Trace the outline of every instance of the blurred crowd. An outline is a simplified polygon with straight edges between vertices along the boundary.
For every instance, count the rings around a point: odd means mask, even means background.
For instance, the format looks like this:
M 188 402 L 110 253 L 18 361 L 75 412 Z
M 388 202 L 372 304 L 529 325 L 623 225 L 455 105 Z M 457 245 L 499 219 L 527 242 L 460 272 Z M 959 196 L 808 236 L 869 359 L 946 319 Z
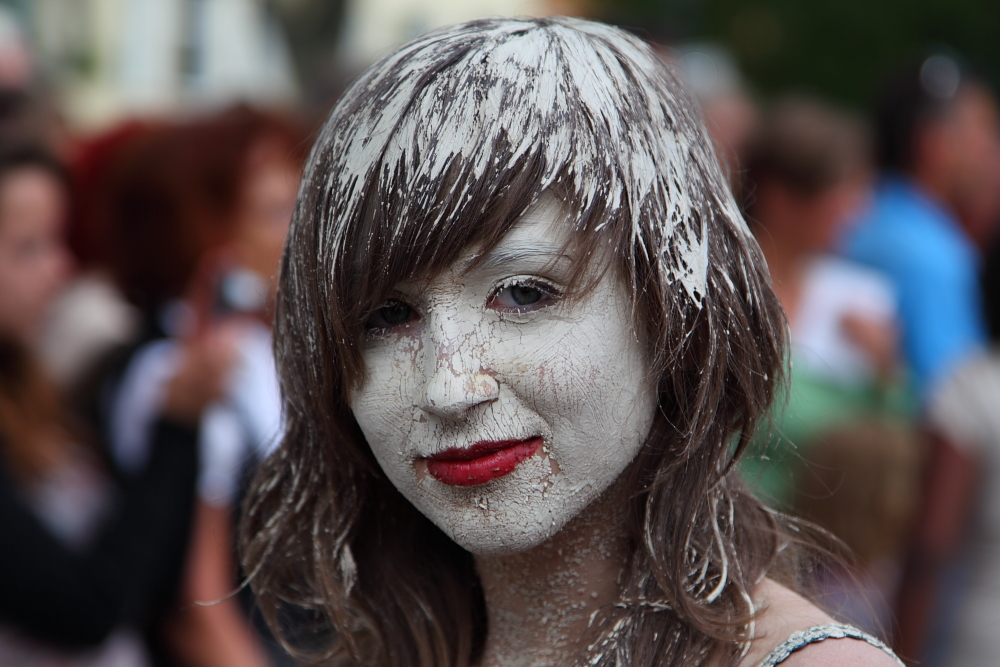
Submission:
M 853 114 L 815 97 L 789 95 L 759 103 L 748 95 L 726 54 L 696 46 L 667 55 L 677 59 L 700 98 L 718 151 L 765 257 L 792 336 L 786 397 L 773 408 L 771 421 L 760 430 L 742 468 L 748 483 L 774 507 L 817 523 L 848 548 L 848 558 L 819 563 L 816 595 L 836 614 L 891 639 L 899 654 L 914 664 L 958 666 L 992 664 L 1000 644 L 995 629 L 1000 613 L 1000 306 L 1000 113 L 994 91 L 954 52 L 926 51 L 885 74 L 865 115 Z
M 0 522 L 4 535 L 0 563 L 0 664 L 106 667 L 292 664 L 261 623 L 238 563 L 235 533 L 242 491 L 253 466 L 276 447 L 283 425 L 269 331 L 274 281 L 310 136 L 292 114 L 240 106 L 184 118 L 136 119 L 88 136 L 74 136 L 26 70 L 0 55 Z M 680 67 L 701 103 L 719 155 L 768 265 L 792 333 L 787 394 L 757 435 L 742 467 L 749 484 L 775 508 L 815 521 L 848 548 L 848 557 L 818 563 L 817 594 L 835 614 L 890 638 L 902 656 L 924 665 L 990 665 L 1000 646 L 993 619 L 1000 619 L 1000 115 L 995 93 L 953 52 L 929 51 L 887 73 L 866 113 L 850 113 L 816 97 L 790 95 L 764 100 L 753 97 L 726 53 L 708 44 L 661 52 Z
M 241 493 L 252 465 L 276 446 L 283 425 L 269 328 L 273 282 L 294 204 L 308 137 L 292 115 L 240 106 L 186 118 L 129 121 L 92 136 L 75 136 L 60 124 L 58 113 L 39 115 L 48 102 L 23 70 L 11 72 L 0 53 L 0 515 L 4 544 L 0 551 L 0 665 L 188 666 L 290 664 L 256 616 L 237 564 L 235 528 Z

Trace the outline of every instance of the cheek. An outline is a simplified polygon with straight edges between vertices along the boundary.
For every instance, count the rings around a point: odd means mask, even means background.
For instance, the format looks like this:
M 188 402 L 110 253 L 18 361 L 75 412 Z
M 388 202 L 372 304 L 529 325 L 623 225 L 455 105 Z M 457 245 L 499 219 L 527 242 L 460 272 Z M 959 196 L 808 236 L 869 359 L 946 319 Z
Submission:
M 623 469 L 634 457 L 648 433 L 656 398 L 646 388 L 644 353 L 629 328 L 627 316 L 614 300 L 601 300 L 573 322 L 550 323 L 552 327 L 517 338 L 516 364 L 499 364 L 504 379 L 527 405 L 547 423 L 552 433 L 551 454 L 561 468 L 576 470 L 583 474 Z
M 0 270 L 0 308 L 4 311 L 1 316 L 6 320 L 23 322 L 31 326 L 44 312 L 61 282 L 61 278 L 41 260 L 26 261 L 15 257 L 5 257 L 0 260 L 4 265 Z
M 417 410 L 414 399 L 417 382 L 418 363 L 421 344 L 418 338 L 405 338 L 399 344 L 376 346 L 365 353 L 367 376 L 362 386 L 350 396 L 350 405 L 354 416 L 371 447 L 377 456 L 380 450 L 392 449 L 401 439 L 406 437 L 415 419 Z

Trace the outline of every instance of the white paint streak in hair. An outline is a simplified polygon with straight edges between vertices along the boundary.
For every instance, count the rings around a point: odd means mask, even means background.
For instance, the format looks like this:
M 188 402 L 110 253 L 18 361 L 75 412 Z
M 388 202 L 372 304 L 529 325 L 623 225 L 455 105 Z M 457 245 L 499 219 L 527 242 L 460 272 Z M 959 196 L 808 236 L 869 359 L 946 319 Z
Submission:
M 677 114 L 690 113 L 691 101 L 678 98 L 680 87 L 647 46 L 615 29 L 585 21 L 562 18 L 547 23 L 508 21 L 488 25 L 466 24 L 423 36 L 373 68 L 347 93 L 328 124 L 312 160 L 320 153 L 333 160 L 331 195 L 339 223 L 330 228 L 333 246 L 343 251 L 345 226 L 360 214 L 362 188 L 374 178 L 384 184 L 401 183 L 404 212 L 396 220 L 395 236 L 401 236 L 411 216 L 405 213 L 429 211 L 453 165 L 459 164 L 464 177 L 456 179 L 447 199 L 463 202 L 480 180 L 517 167 L 525 157 L 540 151 L 544 167 L 537 189 L 544 190 L 567 172 L 578 213 L 602 204 L 613 212 L 625 206 L 632 220 L 634 249 L 651 254 L 667 282 L 680 281 L 689 297 L 699 305 L 707 290 L 708 260 L 704 201 L 695 201 L 689 189 L 695 164 L 712 164 L 699 120 L 680 122 Z M 644 247 L 642 220 L 653 221 L 656 247 Z M 731 196 L 715 203 L 736 221 L 741 219 Z

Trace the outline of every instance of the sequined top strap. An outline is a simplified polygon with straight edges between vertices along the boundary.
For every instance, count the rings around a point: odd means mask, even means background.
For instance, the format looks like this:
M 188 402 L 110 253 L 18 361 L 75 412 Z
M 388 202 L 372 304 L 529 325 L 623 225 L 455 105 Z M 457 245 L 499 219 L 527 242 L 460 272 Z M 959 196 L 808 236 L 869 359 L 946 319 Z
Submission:
M 859 629 L 849 625 L 832 623 L 812 627 L 806 630 L 793 633 L 790 637 L 763 660 L 757 667 L 775 667 L 789 658 L 791 654 L 811 644 L 829 639 L 849 638 L 863 641 L 884 651 L 889 655 L 902 667 L 903 663 L 883 642 Z

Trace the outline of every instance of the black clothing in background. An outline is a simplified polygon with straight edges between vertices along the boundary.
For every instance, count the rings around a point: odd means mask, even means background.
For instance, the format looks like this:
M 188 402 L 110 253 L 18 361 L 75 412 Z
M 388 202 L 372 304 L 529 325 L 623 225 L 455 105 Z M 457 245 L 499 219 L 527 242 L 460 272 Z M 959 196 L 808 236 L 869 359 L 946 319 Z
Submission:
M 38 639 L 67 648 L 95 646 L 122 622 L 143 632 L 174 601 L 190 535 L 198 469 L 197 433 L 193 429 L 161 420 L 155 427 L 151 455 L 145 468 L 134 476 L 124 478 L 115 513 L 103 527 L 94 546 L 82 554 L 71 550 L 51 534 L 19 497 L 8 472 L 0 465 L 0 619 Z
M 983 312 L 991 343 L 995 345 L 1000 344 L 1000 234 L 997 234 L 984 258 L 980 276 Z

